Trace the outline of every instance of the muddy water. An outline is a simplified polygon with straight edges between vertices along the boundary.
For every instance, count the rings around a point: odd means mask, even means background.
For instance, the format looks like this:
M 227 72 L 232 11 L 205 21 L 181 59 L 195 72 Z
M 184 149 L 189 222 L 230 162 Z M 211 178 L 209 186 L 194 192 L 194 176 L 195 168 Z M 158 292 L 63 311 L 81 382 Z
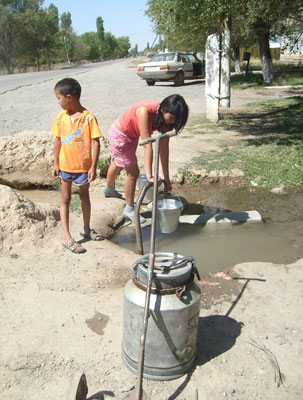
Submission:
M 264 222 L 260 223 L 228 224 L 211 224 L 204 226 L 196 226 L 185 224 L 179 224 L 177 231 L 171 234 L 156 233 L 156 252 L 176 252 L 183 255 L 194 257 L 201 276 L 205 277 L 210 273 L 226 271 L 237 263 L 256 261 L 290 264 L 303 256 L 303 190 L 294 190 L 279 194 L 259 190 L 235 187 L 209 186 L 200 186 L 190 187 L 184 186 L 174 186 L 175 193 L 186 199 L 189 205 L 184 213 L 190 214 L 213 213 L 223 211 L 242 211 L 257 210 L 261 215 Z M 24 190 L 20 192 L 33 201 L 52 204 L 59 207 L 60 201 L 60 193 L 55 191 L 41 190 Z M 134 226 L 122 228 L 112 239 L 113 242 L 137 252 Z M 148 253 L 150 244 L 150 227 L 145 227 L 142 231 L 144 253 Z
M 201 276 L 205 277 L 210 273 L 226 271 L 237 263 L 256 261 L 280 263 L 286 264 L 294 262 L 303 256 L 303 191 L 291 191 L 281 194 L 274 194 L 269 192 L 257 190 L 251 191 L 246 188 L 242 188 L 210 186 L 190 187 L 179 186 L 175 188 L 177 194 L 187 199 L 189 206 L 184 213 L 192 214 L 210 213 L 224 211 L 241 211 L 256 210 L 260 212 L 264 222 L 260 223 L 228 224 L 215 224 L 203 226 L 194 226 L 180 223 L 177 231 L 171 234 L 165 234 L 157 233 L 156 240 L 156 251 L 173 252 L 194 257 Z M 132 227 L 122 228 L 114 237 L 113 242 L 136 251 L 136 242 L 135 233 Z M 150 237 L 150 227 L 142 228 L 144 253 L 149 253 Z

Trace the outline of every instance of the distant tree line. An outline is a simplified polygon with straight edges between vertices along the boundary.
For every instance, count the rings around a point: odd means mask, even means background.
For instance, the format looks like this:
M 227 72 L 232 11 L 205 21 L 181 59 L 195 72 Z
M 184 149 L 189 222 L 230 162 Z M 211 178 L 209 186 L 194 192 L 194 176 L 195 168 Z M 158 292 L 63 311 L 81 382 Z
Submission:
M 44 0 L 0 0 L 0 61 L 9 73 L 13 72 L 14 67 L 19 66 L 25 71 L 28 65 L 36 65 L 39 71 L 41 64 L 48 64 L 49 66 L 53 63 L 64 62 L 70 63 L 82 60 L 96 61 L 121 58 L 129 55 L 130 45 L 129 37 L 125 36 L 117 38 L 109 32 L 105 32 L 102 18 L 98 16 L 96 20 L 96 31 L 87 32 L 79 36 L 73 31 L 71 14 L 67 11 L 59 16 L 57 7 L 53 4 L 46 8 L 42 7 Z

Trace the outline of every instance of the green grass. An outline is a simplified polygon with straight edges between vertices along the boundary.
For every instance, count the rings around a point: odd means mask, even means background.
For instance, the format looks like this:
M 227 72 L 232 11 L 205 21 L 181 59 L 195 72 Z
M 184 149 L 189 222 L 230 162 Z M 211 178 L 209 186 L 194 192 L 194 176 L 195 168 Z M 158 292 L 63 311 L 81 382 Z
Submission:
M 280 62 L 276 61 L 274 64 L 274 78 L 271 84 L 273 86 L 292 86 L 303 85 L 303 68 L 300 64 L 299 66 L 293 65 L 284 64 Z M 231 84 L 233 88 L 259 88 L 264 86 L 263 76 L 261 72 L 262 68 L 260 62 L 254 62 L 249 64 L 249 72 L 247 76 L 243 75 L 231 75 Z M 242 72 L 245 71 L 246 66 L 241 66 Z
M 289 98 L 250 103 L 251 113 L 246 115 L 240 114 L 235 118 L 226 118 L 218 124 L 224 129 L 229 129 L 237 132 L 244 138 L 227 147 L 226 141 L 221 142 L 221 152 L 202 153 L 193 160 L 193 166 L 206 169 L 207 171 L 216 170 L 226 171 L 236 168 L 243 170 L 248 181 L 256 181 L 261 188 L 273 188 L 283 183 L 287 187 L 301 186 L 303 182 L 303 96 L 297 96 Z

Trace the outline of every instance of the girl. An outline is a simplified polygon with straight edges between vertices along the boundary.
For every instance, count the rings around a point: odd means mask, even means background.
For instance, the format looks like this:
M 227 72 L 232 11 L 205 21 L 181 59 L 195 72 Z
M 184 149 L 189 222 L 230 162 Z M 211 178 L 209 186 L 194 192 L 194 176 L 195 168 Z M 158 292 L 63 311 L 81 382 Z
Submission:
M 103 191 L 105 197 L 116 197 L 120 198 L 123 196 L 115 190 L 115 180 L 121 168 L 125 168 L 127 175 L 124 187 L 125 198 L 127 203 L 123 214 L 133 221 L 134 219 L 134 198 L 137 179 L 139 175 L 139 171 L 136 154 L 139 138 L 143 140 L 149 138 L 156 129 L 163 134 L 170 131 L 174 128 L 178 134 L 184 127 L 188 118 L 188 107 L 182 96 L 176 94 L 166 97 L 161 103 L 154 100 L 145 100 L 135 104 L 121 115 L 112 125 L 109 131 L 109 141 L 112 153 L 114 158 L 109 168 L 107 175 L 107 185 Z M 162 168 L 163 178 L 166 183 L 168 190 L 171 190 L 171 184 L 169 174 L 169 137 L 160 141 L 160 159 Z M 145 171 L 148 181 L 153 182 L 152 170 L 153 154 L 152 143 L 144 144 L 144 163 Z M 144 218 L 140 216 L 140 222 L 145 222 Z

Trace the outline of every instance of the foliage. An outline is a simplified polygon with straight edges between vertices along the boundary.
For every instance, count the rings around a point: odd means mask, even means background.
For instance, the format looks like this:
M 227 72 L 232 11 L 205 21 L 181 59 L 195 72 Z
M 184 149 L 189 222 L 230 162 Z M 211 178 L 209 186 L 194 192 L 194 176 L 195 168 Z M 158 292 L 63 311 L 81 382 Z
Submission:
M 81 36 L 82 41 L 84 42 L 87 47 L 88 51 L 86 58 L 91 61 L 93 61 L 98 60 L 101 56 L 100 45 L 98 36 L 96 32 L 87 32 L 82 35 Z
M 155 32 L 164 35 L 167 45 L 170 49 L 187 50 L 198 50 L 203 48 L 208 35 L 220 31 L 222 22 L 226 17 L 232 20 L 232 46 L 236 49 L 241 45 L 247 46 L 253 41 L 258 41 L 262 58 L 262 67 L 265 83 L 273 78 L 271 57 L 269 47 L 269 40 L 271 36 L 282 32 L 286 21 L 290 18 L 294 21 L 302 20 L 303 16 L 301 0 L 289 0 L 285 1 L 275 0 L 199 0 L 195 1 L 189 0 L 148 0 L 147 14 L 153 22 Z
M 65 60 L 70 65 L 72 61 L 78 61 L 84 59 L 95 61 L 123 57 L 128 56 L 130 47 L 129 38 L 124 36 L 117 38 L 109 32 L 104 32 L 103 19 L 99 16 L 96 20 L 97 32 L 87 32 L 79 37 L 73 30 L 71 12 L 63 12 L 59 18 L 57 7 L 52 4 L 47 8 L 42 8 L 43 0 L 0 0 L 0 61 L 5 67 L 8 73 L 12 73 L 16 64 L 26 70 L 26 66 L 36 64 L 39 71 L 41 62 L 50 64 L 54 62 L 61 62 Z

